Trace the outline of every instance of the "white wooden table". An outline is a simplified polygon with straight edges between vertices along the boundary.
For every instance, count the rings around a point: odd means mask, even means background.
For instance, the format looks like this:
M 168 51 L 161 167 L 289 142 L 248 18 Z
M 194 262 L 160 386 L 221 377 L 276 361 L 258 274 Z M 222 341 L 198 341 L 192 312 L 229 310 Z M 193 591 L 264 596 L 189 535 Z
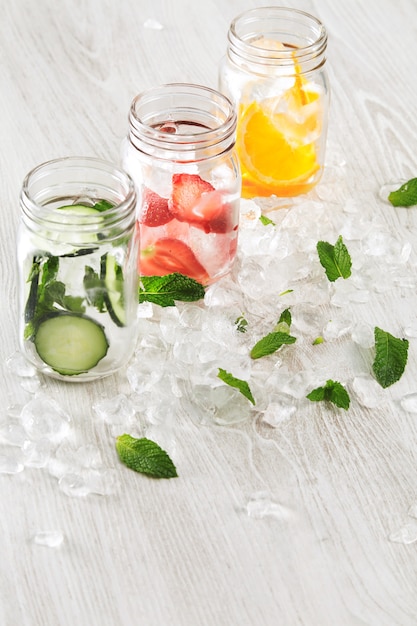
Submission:
M 320 368 L 330 377 L 338 377 L 352 393 L 349 411 L 299 398 L 297 412 L 275 428 L 263 422 L 261 407 L 250 419 L 234 426 L 196 425 L 185 412 L 175 417 L 168 444 L 179 473 L 178 479 L 154 481 L 120 465 L 114 449 L 114 430 L 95 416 L 92 406 L 119 393 L 132 394 L 125 372 L 94 384 L 71 385 L 43 379 L 41 392 L 58 402 L 71 416 L 71 445 L 93 444 L 100 449 L 103 464 L 117 479 L 111 495 L 67 496 L 46 468 L 0 475 L 0 626 L 233 626 L 414 626 L 417 622 L 417 544 L 392 541 L 393 535 L 415 520 L 410 514 L 417 500 L 417 415 L 401 407 L 401 397 L 417 391 L 417 292 L 417 209 L 393 209 L 378 196 L 383 184 L 417 176 L 416 2 L 412 0 L 290 0 L 285 4 L 309 11 L 322 19 L 329 31 L 328 60 L 332 97 L 326 173 L 313 198 L 321 205 L 320 218 L 306 214 L 305 231 L 318 235 L 332 223 L 336 235 L 345 228 L 345 240 L 354 252 L 380 231 L 393 235 L 402 255 L 401 280 L 391 278 L 385 252 L 372 261 L 381 264 L 381 277 L 366 286 L 364 300 L 343 305 L 317 304 L 324 318 L 378 326 L 410 341 L 408 365 L 400 382 L 383 391 L 375 407 L 364 406 L 352 386 L 354 378 L 370 369 L 370 352 L 354 343 L 351 332 L 314 349 L 305 340 L 292 355 L 290 365 L 305 373 Z M 2 1 L 0 24 L 0 204 L 2 229 L 0 299 L 1 321 L 1 424 L 6 420 L 7 408 L 27 403 L 33 395 L 5 362 L 17 349 L 15 239 L 19 213 L 18 196 L 23 176 L 38 163 L 65 155 L 96 156 L 117 162 L 131 98 L 144 88 L 163 82 L 193 82 L 216 87 L 218 61 L 224 52 L 227 28 L 234 15 L 261 4 L 255 0 L 118 0 L 37 0 Z M 57 547 L 36 544 L 45 532 L 56 531 L 64 541 Z M 355 267 L 358 301 L 361 295 L 360 280 L 368 269 Z M 136 419 L 145 423 L 139 394 Z M 274 358 L 264 364 L 273 370 Z

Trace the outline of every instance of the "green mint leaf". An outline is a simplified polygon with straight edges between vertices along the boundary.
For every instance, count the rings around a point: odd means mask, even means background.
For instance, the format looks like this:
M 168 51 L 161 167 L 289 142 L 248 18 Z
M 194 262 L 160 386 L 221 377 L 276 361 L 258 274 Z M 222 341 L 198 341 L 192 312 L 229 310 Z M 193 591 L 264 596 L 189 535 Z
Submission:
M 324 338 L 321 336 L 317 337 L 312 343 L 312 345 L 318 345 L 324 342 Z
M 345 279 L 351 275 L 351 258 L 341 236 L 338 239 L 334 246 L 327 242 L 321 241 L 317 242 L 317 250 L 321 264 L 324 268 L 329 281 L 333 282 L 341 277 Z
M 84 298 L 79 296 L 70 296 L 66 295 L 63 299 L 63 305 L 66 310 L 76 313 L 84 313 L 85 311 Z
M 274 225 L 275 227 L 275 222 L 269 218 L 263 215 L 260 215 L 259 219 L 263 225 Z
M 104 298 L 103 282 L 96 271 L 90 266 L 86 265 L 84 269 L 83 285 L 85 290 L 88 303 L 100 312 L 104 312 L 106 309 Z
M 388 199 L 393 206 L 398 207 L 408 207 L 413 206 L 417 204 L 417 178 L 412 178 L 407 182 L 403 184 L 400 188 L 392 192 L 388 195 Z
M 312 390 L 306 397 L 312 401 L 330 401 L 338 407 L 347 410 L 350 404 L 350 398 L 348 393 L 341 383 L 328 379 L 324 386 Z
M 120 459 L 129 469 L 157 478 L 172 478 L 178 475 L 174 464 L 166 452 L 156 443 L 146 438 L 137 439 L 127 434 L 124 434 L 116 438 L 116 449 Z
M 234 377 L 232 374 L 221 368 L 219 368 L 218 373 L 218 377 L 224 382 L 230 386 L 236 388 L 255 406 L 255 401 L 249 386 L 247 382 L 243 380 Z
M 376 353 L 373 365 L 373 371 L 377 381 L 384 389 L 398 381 L 401 377 L 404 371 L 407 362 L 408 354 L 409 340 L 397 338 L 382 329 L 375 327 L 374 332 Z
M 289 309 L 285 309 L 285 311 L 283 311 L 279 317 L 278 323 L 275 327 L 275 332 L 279 332 L 281 326 L 284 330 L 281 330 L 281 332 L 289 332 L 291 325 L 292 320 L 291 313 Z
M 53 308 L 54 303 L 58 304 L 63 307 L 63 301 L 65 293 L 65 284 L 60 281 L 53 280 L 44 285 L 43 302 L 47 308 Z
M 202 299 L 205 293 L 205 288 L 198 282 L 193 279 L 179 273 L 174 273 L 163 276 L 141 276 L 141 284 L 139 288 L 139 302 L 148 301 L 163 307 L 174 306 L 176 301 L 193 302 Z
M 106 200 L 103 199 L 96 202 L 93 207 L 96 210 L 101 212 L 109 209 L 114 207 L 115 205 L 110 202 Z
M 287 294 L 291 293 L 295 290 L 291 289 L 288 289 L 284 291 L 280 293 L 279 292 L 279 296 L 283 296 Z
M 265 336 L 254 345 L 250 353 L 251 358 L 256 359 L 272 354 L 278 350 L 283 344 L 295 344 L 296 338 L 285 332 L 272 332 Z
M 247 328 L 248 322 L 243 315 L 241 315 L 235 320 L 236 330 L 239 332 L 245 333 L 247 332 Z

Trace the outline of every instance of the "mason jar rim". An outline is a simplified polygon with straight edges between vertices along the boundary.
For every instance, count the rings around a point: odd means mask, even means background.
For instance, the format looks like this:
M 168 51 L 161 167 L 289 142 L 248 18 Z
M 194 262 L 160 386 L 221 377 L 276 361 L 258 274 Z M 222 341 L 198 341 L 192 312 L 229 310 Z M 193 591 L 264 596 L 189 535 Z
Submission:
M 134 97 L 131 104 L 129 113 L 130 135 L 134 138 L 133 142 L 137 148 L 136 139 L 157 148 L 163 146 L 164 150 L 169 150 L 185 152 L 203 149 L 208 146 L 223 145 L 229 138 L 234 143 L 234 134 L 237 122 L 236 113 L 232 103 L 228 97 L 216 90 L 206 86 L 196 84 L 180 82 L 176 83 L 168 83 L 153 87 L 141 92 Z M 140 115 L 138 109 L 140 105 L 144 106 L 153 102 L 156 103 L 160 97 L 166 97 L 171 99 L 171 111 L 179 113 L 182 109 L 186 114 L 187 110 L 209 116 L 209 112 L 192 104 L 192 100 L 203 102 L 209 102 L 217 107 L 217 111 L 223 111 L 223 119 L 218 118 L 218 124 L 211 128 L 195 125 L 195 131 L 168 133 L 160 130 L 147 123 L 150 114 L 144 117 Z M 189 106 L 179 104 L 175 105 L 175 98 L 189 98 Z M 216 119 L 212 113 L 210 120 Z M 184 119 L 184 123 L 190 120 Z
M 320 19 L 309 13 L 301 10 L 288 7 L 266 6 L 247 10 L 235 17 L 230 25 L 228 33 L 229 46 L 236 55 L 244 57 L 253 62 L 266 63 L 279 63 L 284 65 L 293 63 L 295 55 L 298 62 L 308 61 L 322 56 L 326 48 L 328 36 L 327 31 Z M 309 28 L 314 37 L 304 43 L 293 48 L 289 46 L 281 50 L 256 47 L 252 43 L 253 39 L 251 35 L 257 34 L 262 35 L 261 31 L 250 33 L 246 40 L 239 31 L 239 27 L 244 24 L 251 25 L 265 21 L 268 17 L 270 33 L 274 32 L 271 21 L 276 20 L 296 21 L 301 25 Z
M 40 183 L 44 180 L 46 184 L 45 189 L 58 189 L 63 185 L 73 186 L 75 190 L 77 185 L 95 186 L 112 193 L 116 200 L 116 205 L 100 211 L 101 222 L 105 221 L 107 225 L 118 223 L 128 217 L 131 212 L 134 216 L 134 207 L 136 203 L 136 188 L 131 176 L 121 168 L 106 160 L 94 157 L 70 156 L 65 156 L 43 162 L 32 168 L 23 179 L 20 196 L 24 215 L 29 219 L 34 221 L 61 224 L 60 216 L 55 209 L 40 201 L 42 187 Z M 66 225 L 71 227 L 94 228 L 97 220 L 94 215 L 90 221 L 87 216 L 74 213 L 70 215 L 66 214 Z M 112 176 L 113 181 L 119 182 L 121 191 L 116 189 L 116 185 L 105 184 L 94 179 L 94 171 Z M 62 174 L 69 173 L 63 180 L 59 181 L 53 185 L 47 183 L 47 177 L 58 172 Z M 72 179 L 71 174 L 75 169 L 89 171 L 93 174 L 77 179 Z M 39 182 L 40 190 L 34 193 L 33 186 Z M 76 195 L 88 197 L 88 186 L 84 192 Z

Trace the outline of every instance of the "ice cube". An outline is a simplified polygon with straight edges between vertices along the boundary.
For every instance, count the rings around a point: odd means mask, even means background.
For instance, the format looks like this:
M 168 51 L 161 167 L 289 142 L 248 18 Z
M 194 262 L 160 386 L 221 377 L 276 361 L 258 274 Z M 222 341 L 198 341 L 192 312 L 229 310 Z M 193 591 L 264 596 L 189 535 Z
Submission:
M 292 518 L 293 512 L 288 508 L 277 502 L 272 499 L 271 495 L 264 491 L 253 493 L 248 501 L 245 508 L 248 516 L 257 519 L 262 519 L 266 517 L 271 517 L 282 520 L 288 520 Z
M 27 434 L 30 439 L 36 441 L 43 438 L 47 438 L 54 442 L 59 442 L 68 435 L 70 428 L 70 417 L 60 406 L 56 401 L 42 394 L 36 396 L 23 407 L 21 414 L 21 422 Z
M 124 424 L 128 425 L 132 420 L 136 413 L 136 408 L 130 399 L 124 394 L 120 394 L 93 404 L 93 411 L 102 421 L 108 424 Z M 130 366 L 130 371 L 134 370 L 134 366 Z
M 411 522 L 404 525 L 398 529 L 390 533 L 389 537 L 388 537 L 391 542 L 405 544 L 409 544 L 413 543 L 417 541 L 417 523 Z
M 375 408 L 380 404 L 383 398 L 383 391 L 381 387 L 372 376 L 366 374 L 355 377 L 352 382 L 352 387 L 355 393 L 357 399 L 362 406 L 370 408 Z
M 50 530 L 46 531 L 42 530 L 35 533 L 32 539 L 34 544 L 47 547 L 53 548 L 57 548 L 61 546 L 64 540 L 64 535 L 61 531 L 57 530 Z
M 21 352 L 16 351 L 6 359 L 6 364 L 11 372 L 15 375 L 21 377 L 31 377 L 36 376 L 37 371 L 35 367 L 31 364 Z
M 406 411 L 410 413 L 417 413 L 417 392 L 414 392 L 403 396 L 400 401 L 401 407 Z
M 143 26 L 145 29 L 156 30 L 160 30 L 164 29 L 164 26 L 157 20 L 153 18 L 148 18 L 143 22 Z
M 279 426 L 284 422 L 289 420 L 295 413 L 297 408 L 293 398 L 284 394 L 274 394 L 272 397 L 262 417 L 262 421 L 275 428 Z
M 23 455 L 20 449 L 16 447 L 10 448 L 0 448 L 0 474 L 16 474 L 22 472 L 24 468 L 24 464 Z
M 35 442 L 26 441 L 22 447 L 22 449 L 24 456 L 24 463 L 25 467 L 38 468 L 42 468 L 46 467 L 50 459 L 52 448 L 51 442 L 47 439 L 41 439 Z

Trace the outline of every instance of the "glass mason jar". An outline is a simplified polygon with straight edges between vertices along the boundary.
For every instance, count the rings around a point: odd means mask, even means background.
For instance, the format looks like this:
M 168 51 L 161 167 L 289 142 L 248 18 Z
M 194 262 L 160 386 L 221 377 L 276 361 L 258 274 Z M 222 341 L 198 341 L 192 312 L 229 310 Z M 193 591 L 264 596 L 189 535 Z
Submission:
M 214 90 L 202 86 L 177 83 L 155 87 L 136 96 L 131 105 L 129 119 L 129 133 L 122 146 L 122 166 L 134 179 L 138 192 L 138 219 L 140 226 L 141 248 L 139 270 L 141 275 L 161 276 L 176 272 L 186 275 L 205 285 L 215 282 L 230 271 L 236 254 L 238 231 L 240 191 L 240 175 L 238 161 L 234 151 L 236 120 L 235 109 L 226 97 Z
M 238 16 L 230 25 L 227 52 L 219 67 L 219 89 L 235 103 L 238 118 L 236 146 L 242 173 L 242 196 L 246 198 L 277 196 L 295 196 L 309 191 L 320 180 L 324 164 L 329 98 L 329 85 L 325 68 L 327 39 L 326 29 L 319 20 L 309 14 L 295 9 L 276 7 L 266 7 L 250 10 Z
M 20 197 L 21 217 L 18 238 L 20 344 L 25 357 L 42 372 L 56 378 L 69 381 L 86 381 L 109 375 L 126 363 L 134 350 L 137 326 L 138 291 L 137 262 L 139 246 L 139 238 L 135 224 L 136 194 L 134 183 L 127 174 L 104 161 L 92 158 L 67 157 L 43 163 L 31 171 L 24 179 Z

